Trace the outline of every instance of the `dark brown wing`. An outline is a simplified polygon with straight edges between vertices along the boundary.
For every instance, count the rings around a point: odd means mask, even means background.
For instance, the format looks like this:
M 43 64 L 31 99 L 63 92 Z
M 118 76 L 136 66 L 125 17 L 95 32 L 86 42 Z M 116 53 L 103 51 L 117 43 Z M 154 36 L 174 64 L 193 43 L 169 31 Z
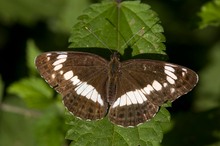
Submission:
M 68 110 L 74 114 L 74 115 L 83 119 L 88 119 L 93 120 L 103 118 L 107 112 L 106 93 L 107 67 L 108 61 L 96 55 L 88 53 L 76 52 L 47 52 L 38 56 L 35 61 L 36 66 L 40 74 L 47 82 L 54 89 L 63 96 L 63 101 Z
M 124 126 L 134 126 L 140 123 L 142 123 L 150 119 L 155 115 L 159 108 L 164 102 L 169 101 L 173 101 L 183 94 L 185 94 L 194 88 L 195 85 L 197 84 L 198 78 L 197 74 L 193 71 L 185 67 L 160 61 L 135 59 L 136 60 L 131 60 L 122 62 L 121 67 L 121 72 L 117 86 L 117 96 L 116 94 L 117 99 L 110 108 L 109 113 L 109 118 L 113 123 Z

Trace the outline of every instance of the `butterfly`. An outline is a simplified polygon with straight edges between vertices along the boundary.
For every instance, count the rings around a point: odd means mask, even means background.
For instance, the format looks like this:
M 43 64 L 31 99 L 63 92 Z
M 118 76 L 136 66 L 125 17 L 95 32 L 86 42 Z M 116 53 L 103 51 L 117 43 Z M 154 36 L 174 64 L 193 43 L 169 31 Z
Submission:
M 106 116 L 113 123 L 125 127 L 129 127 L 136 126 L 149 120 L 154 117 L 161 105 L 168 101 L 172 102 L 173 101 L 192 90 L 198 82 L 198 75 L 191 69 L 178 65 L 166 62 L 146 59 L 132 59 L 120 62 L 120 57 L 117 52 L 113 53 L 109 61 L 97 55 L 91 53 L 72 51 L 68 51 L 66 52 L 46 52 L 38 56 L 35 61 L 35 64 L 40 74 L 52 88 L 62 95 L 64 104 L 70 112 L 81 119 L 90 120 L 94 120 L 101 119 Z

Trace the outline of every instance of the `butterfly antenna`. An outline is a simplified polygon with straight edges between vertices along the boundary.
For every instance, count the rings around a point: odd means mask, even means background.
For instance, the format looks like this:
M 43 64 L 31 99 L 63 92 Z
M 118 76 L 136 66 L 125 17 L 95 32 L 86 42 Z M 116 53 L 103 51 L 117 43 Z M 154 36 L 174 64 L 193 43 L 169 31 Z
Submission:
M 93 35 L 100 43 L 112 52 L 111 50 L 107 45 L 107 44 L 102 41 L 95 33 L 90 30 L 92 29 L 89 29 L 89 28 L 85 26 L 85 29 Z
M 123 44 L 121 48 L 126 47 L 124 46 L 128 46 L 129 42 L 137 35 L 138 35 L 140 32 L 142 37 L 146 32 L 144 32 L 145 27 L 143 27 L 131 37 L 126 41 L 124 45 Z M 140 37 L 138 40 L 137 40 L 131 45 L 129 46 L 133 46 L 137 41 L 141 39 Z

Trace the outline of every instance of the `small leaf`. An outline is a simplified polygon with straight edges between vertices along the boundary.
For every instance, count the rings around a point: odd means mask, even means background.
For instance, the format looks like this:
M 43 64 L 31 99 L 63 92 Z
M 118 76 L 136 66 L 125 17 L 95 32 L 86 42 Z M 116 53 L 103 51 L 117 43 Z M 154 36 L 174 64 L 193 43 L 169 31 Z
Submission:
M 27 53 L 27 57 L 26 55 L 27 61 L 27 65 L 30 72 L 30 74 L 32 74 L 36 73 L 36 68 L 34 62 L 36 56 L 40 54 L 40 52 L 36 45 L 35 44 L 33 40 L 28 40 L 27 43 L 27 49 L 26 47 Z
M 7 88 L 8 93 L 17 95 L 23 99 L 29 107 L 39 108 L 43 108 L 47 106 L 54 100 L 52 100 L 53 94 L 53 90 L 46 84 L 44 80 L 37 78 L 31 77 L 33 78 L 26 78 L 19 80 L 21 81 L 16 82 L 9 86 L 8 90 Z
M 157 53 L 164 54 L 165 47 L 163 42 L 165 42 L 165 38 L 162 33 L 164 28 L 160 25 L 160 21 L 155 12 L 151 10 L 149 5 L 142 4 L 138 1 L 131 1 L 127 2 L 118 3 L 114 2 L 104 2 L 100 4 L 96 4 L 92 5 L 78 18 L 79 22 L 73 27 L 72 34 L 69 41 L 71 42 L 70 48 L 85 47 L 95 47 L 115 49 L 124 55 L 124 49 L 130 46 L 133 50 L 132 54 L 136 55 L 140 53 Z
M 198 15 L 201 17 L 202 21 L 199 25 L 200 25 L 200 28 L 204 28 L 210 25 L 211 26 L 220 26 L 220 0 L 213 0 L 209 2 L 202 6 L 201 11 Z

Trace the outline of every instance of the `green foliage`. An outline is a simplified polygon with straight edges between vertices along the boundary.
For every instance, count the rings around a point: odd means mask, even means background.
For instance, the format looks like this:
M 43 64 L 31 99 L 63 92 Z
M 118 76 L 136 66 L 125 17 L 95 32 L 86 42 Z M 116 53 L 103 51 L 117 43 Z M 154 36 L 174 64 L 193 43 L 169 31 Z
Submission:
M 35 114 L 32 113 L 28 110 L 23 109 L 24 105 L 22 104 L 22 100 L 19 100 L 19 98 L 10 97 L 5 100 L 1 103 L 0 110 L 0 145 L 2 146 L 6 145 L 11 146 L 16 146 L 20 145 L 25 146 L 32 145 L 30 146 L 35 146 L 34 136 L 33 132 L 34 126 L 33 127 L 34 122 L 38 119 L 33 115 Z M 32 115 L 30 117 L 26 116 L 28 115 Z M 22 113 L 24 115 L 22 115 L 18 113 Z M 22 108 L 23 110 L 20 109 Z
M 44 108 L 48 106 L 49 104 L 53 102 L 52 95 L 53 95 L 53 91 L 45 83 L 42 79 L 38 78 L 30 77 L 32 78 L 26 78 L 22 79 L 19 81 L 12 84 L 8 89 L 8 93 L 17 95 L 23 99 L 29 107 L 34 108 Z
M 68 121 L 67 122 L 70 126 L 70 127 L 66 136 L 67 139 L 73 140 L 71 144 L 72 145 L 95 145 L 101 145 L 103 144 L 107 146 L 109 145 L 121 146 L 144 145 L 153 146 L 161 142 L 163 137 L 163 129 L 162 127 L 169 122 L 170 118 L 169 112 L 164 108 L 161 108 L 160 112 L 151 120 L 150 121 L 140 125 L 137 127 L 129 128 L 125 128 L 117 126 L 109 122 L 110 121 L 106 118 L 96 121 L 84 121 L 77 118 L 69 114 L 67 114 Z
M 26 55 L 27 62 L 27 66 L 30 72 L 29 74 L 32 75 L 36 74 L 36 68 L 34 64 L 35 57 L 40 54 L 40 52 L 36 45 L 35 44 L 33 40 L 28 40 L 26 46 L 27 46 L 26 51 L 27 49 L 27 57 Z
M 162 26 L 160 25 L 160 21 L 155 12 L 151 10 L 149 5 L 142 4 L 138 1 L 133 1 L 131 2 L 124 2 L 120 3 L 112 2 L 104 2 L 100 4 L 95 4 L 90 6 L 84 13 L 84 14 L 78 17 L 78 24 L 74 25 L 70 39 L 71 44 L 70 46 L 71 48 L 82 47 L 94 47 L 107 48 L 119 51 L 122 54 L 124 54 L 124 49 L 129 46 L 133 50 L 132 54 L 135 55 L 142 53 L 153 53 L 164 54 L 165 45 L 162 43 L 165 42 L 165 38 L 162 34 L 163 30 Z
M 58 108 L 56 104 L 52 104 L 54 105 L 48 106 L 48 107 L 44 112 L 43 114 L 38 120 L 35 124 L 36 124 L 34 128 L 35 128 L 36 143 L 41 146 L 60 146 L 64 144 L 65 140 L 64 132 L 65 134 L 66 132 L 66 127 L 64 123 L 64 115 L 63 117 L 64 112 L 63 108 Z
M 202 21 L 199 25 L 200 25 L 200 28 L 202 28 L 206 27 L 210 25 L 211 26 L 220 26 L 220 0 L 213 0 L 207 3 L 203 6 L 202 5 L 201 11 L 198 15 L 201 17 Z

